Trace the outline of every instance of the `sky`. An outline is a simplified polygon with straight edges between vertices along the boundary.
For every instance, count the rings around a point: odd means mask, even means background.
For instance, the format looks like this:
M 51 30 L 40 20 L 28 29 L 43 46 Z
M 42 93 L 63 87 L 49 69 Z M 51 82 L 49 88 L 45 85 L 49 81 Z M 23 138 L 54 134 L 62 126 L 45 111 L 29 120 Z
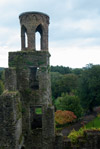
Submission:
M 56 65 L 60 65 L 67 66 L 73 68 L 81 68 L 87 66 L 85 65 L 91 63 L 96 64 L 100 64 L 100 9 L 100 0 L 0 0 L 0 67 L 8 67 L 8 52 L 15 51 L 20 51 L 21 49 L 20 29 L 19 16 L 22 12 L 33 11 L 37 11 L 45 13 L 49 15 L 50 16 L 49 35 L 49 51 L 51 55 L 50 62 L 50 64 L 56 66 Z

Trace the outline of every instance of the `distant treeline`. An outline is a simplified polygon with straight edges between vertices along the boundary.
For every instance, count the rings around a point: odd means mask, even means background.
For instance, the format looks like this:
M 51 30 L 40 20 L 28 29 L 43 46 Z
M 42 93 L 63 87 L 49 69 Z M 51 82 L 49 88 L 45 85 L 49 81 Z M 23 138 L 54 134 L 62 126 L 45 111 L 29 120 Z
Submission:
M 0 67 L 0 71 L 4 70 L 5 68 L 4 67 Z
M 83 70 L 83 68 L 73 68 L 75 69 L 68 67 L 60 66 L 56 65 L 58 66 L 51 66 L 51 72 L 59 72 L 61 74 L 68 74 L 73 73 L 77 75 L 81 74 Z

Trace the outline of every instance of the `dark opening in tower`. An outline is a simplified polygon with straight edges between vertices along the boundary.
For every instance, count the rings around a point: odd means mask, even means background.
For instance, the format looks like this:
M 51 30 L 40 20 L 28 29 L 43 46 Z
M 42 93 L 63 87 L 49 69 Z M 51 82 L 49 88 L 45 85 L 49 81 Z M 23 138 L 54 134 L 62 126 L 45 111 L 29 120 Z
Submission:
M 34 106 L 30 107 L 31 123 L 31 129 L 42 128 L 42 106 Z
M 32 67 L 34 66 L 30 67 L 29 66 L 30 70 L 29 83 L 30 88 L 36 90 L 40 89 L 39 88 L 39 80 L 38 79 L 39 67 Z

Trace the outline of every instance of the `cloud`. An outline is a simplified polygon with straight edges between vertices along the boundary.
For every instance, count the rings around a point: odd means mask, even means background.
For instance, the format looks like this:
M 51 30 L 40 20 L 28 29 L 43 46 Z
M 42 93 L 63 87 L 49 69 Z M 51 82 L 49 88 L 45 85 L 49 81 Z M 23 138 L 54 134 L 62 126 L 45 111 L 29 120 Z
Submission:
M 73 46 L 75 47 L 71 47 L 63 48 L 63 46 L 61 50 L 61 48 L 56 48 L 52 49 L 50 53 L 51 53 L 51 65 L 56 65 L 54 66 L 59 65 L 68 66 L 74 68 L 78 68 L 85 67 L 85 65 L 91 63 L 95 64 L 99 64 L 100 62 L 100 56 L 99 58 L 100 52 L 100 46 L 94 47 L 83 48 L 81 47 L 82 48 L 77 47 Z
M 93 61 L 95 63 L 99 63 L 99 60 L 98 55 L 100 55 L 99 51 L 100 45 L 100 10 L 99 5 L 100 7 L 100 1 L 98 0 L 93 1 L 89 0 L 63 0 L 63 2 L 60 0 L 49 0 L 51 1 L 43 0 L 0 0 L 0 14 L 1 18 L 0 27 L 0 66 L 7 66 L 7 52 L 9 51 L 13 51 L 20 50 L 20 26 L 18 17 L 20 13 L 27 11 L 41 11 L 48 14 L 50 17 L 50 25 L 49 29 L 50 39 L 49 38 L 50 51 L 52 55 L 51 61 L 52 65 L 59 64 L 67 65 L 75 67 L 83 66 L 83 64 L 88 63 Z M 79 58 L 80 57 L 80 61 L 77 61 Z M 82 58 L 82 54 L 84 55 Z M 61 59 L 60 61 L 58 60 Z

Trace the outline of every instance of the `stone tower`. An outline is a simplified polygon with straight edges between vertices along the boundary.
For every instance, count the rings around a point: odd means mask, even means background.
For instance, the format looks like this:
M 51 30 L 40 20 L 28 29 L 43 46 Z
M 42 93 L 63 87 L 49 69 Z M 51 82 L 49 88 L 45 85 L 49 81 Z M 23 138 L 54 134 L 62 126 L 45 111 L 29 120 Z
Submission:
M 23 13 L 19 16 L 21 28 L 21 51 L 15 52 L 10 52 L 9 55 L 9 68 L 5 70 L 6 86 L 6 92 L 4 96 L 2 97 L 7 99 L 7 96 L 11 97 L 11 101 L 12 109 L 13 112 L 12 119 L 14 122 L 12 125 L 14 124 L 14 129 L 12 133 L 12 137 L 15 132 L 15 142 L 12 148 L 11 144 L 7 149 L 12 149 L 16 148 L 17 149 L 21 148 L 30 149 L 53 149 L 53 145 L 55 136 L 54 127 L 54 109 L 52 105 L 51 97 L 51 93 L 50 74 L 49 59 L 50 55 L 48 51 L 48 34 L 49 16 L 43 13 L 35 12 L 25 12 L 27 13 Z M 39 32 L 41 37 L 41 50 L 37 52 L 36 45 L 36 32 Z M 16 116 L 18 113 L 19 117 Z M 26 47 L 26 43 L 27 41 L 27 45 Z M 14 107 L 19 106 L 16 108 Z M 10 131 L 10 127 L 9 130 L 7 131 Z M 7 142 L 11 142 L 11 139 L 10 141 Z M 16 126 L 15 124 L 16 121 Z

